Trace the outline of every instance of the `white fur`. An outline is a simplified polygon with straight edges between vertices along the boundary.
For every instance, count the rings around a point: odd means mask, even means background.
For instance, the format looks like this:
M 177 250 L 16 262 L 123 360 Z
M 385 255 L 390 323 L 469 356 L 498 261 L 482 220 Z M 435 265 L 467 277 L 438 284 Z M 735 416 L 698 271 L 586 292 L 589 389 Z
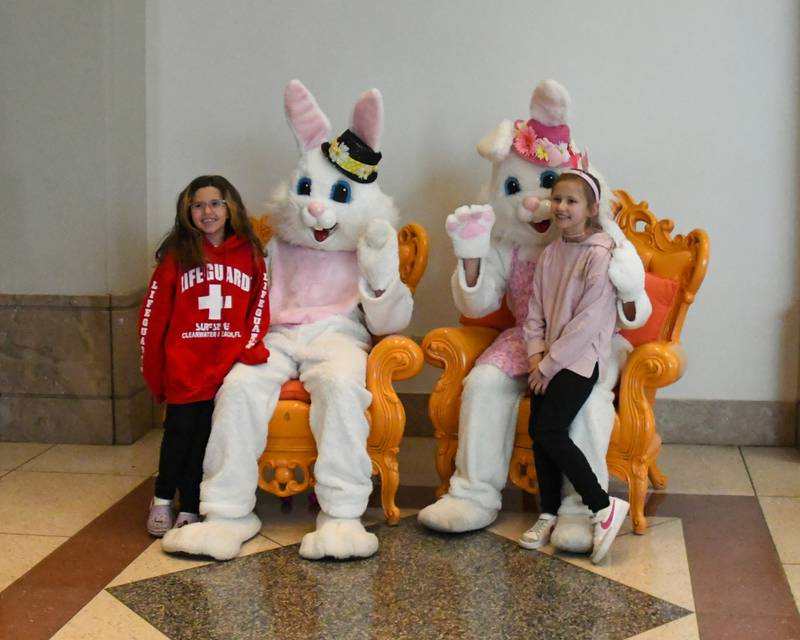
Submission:
M 645 278 L 644 267 L 638 254 L 630 241 L 625 240 L 625 242 L 612 251 L 612 257 L 609 267 L 609 276 L 617 290 L 619 299 L 625 302 L 635 301 L 644 290 Z
M 252 512 L 240 518 L 224 518 L 216 519 L 212 516 L 201 522 L 186 525 L 180 528 L 168 531 L 162 539 L 162 548 L 168 552 L 181 552 L 197 555 L 207 555 L 219 560 L 228 560 L 237 556 L 243 543 L 257 534 L 262 526 L 258 517 Z
M 378 549 L 378 539 L 373 533 L 367 532 L 359 518 L 333 518 L 321 511 L 317 516 L 316 531 L 305 534 L 301 542 L 299 553 L 304 558 L 313 560 L 329 557 L 340 559 L 355 557 L 368 557 L 374 554 Z
M 531 117 L 548 126 L 556 126 L 567 122 L 570 103 L 570 97 L 564 86 L 554 80 L 544 80 L 537 85 L 532 95 L 530 105 Z
M 487 509 L 474 500 L 459 498 L 447 493 L 434 503 L 422 509 L 418 514 L 417 518 L 420 523 L 433 530 L 449 533 L 460 533 L 485 528 L 497 519 L 498 511 L 494 509 Z
M 367 328 L 378 336 L 406 328 L 413 306 L 410 292 L 398 276 L 397 212 L 390 198 L 382 192 L 377 181 L 365 185 L 346 177 L 322 153 L 319 144 L 330 125 L 311 94 L 296 80 L 287 87 L 285 101 L 288 120 L 302 154 L 288 182 L 276 188 L 269 208 L 274 236 L 284 242 L 316 250 L 356 252 L 362 274 L 358 284 L 360 307 L 307 324 L 271 326 L 264 341 L 271 354 L 268 362 L 260 365 L 235 364 L 216 396 L 212 431 L 205 454 L 200 510 L 207 519 L 164 536 L 164 550 L 210 555 L 220 560 L 237 556 L 242 543 L 258 531 L 258 518 L 252 513 L 258 481 L 258 460 L 268 435 L 268 425 L 277 404 L 281 385 L 291 378 L 300 378 L 311 396 L 310 426 L 319 452 L 314 466 L 316 492 L 321 508 L 316 531 L 304 537 L 300 552 L 305 558 L 371 556 L 377 549 L 377 537 L 365 531 L 359 520 L 372 490 L 372 466 L 366 447 L 369 428 L 365 412 L 372 399 L 366 388 L 366 361 L 371 339 Z M 373 89 L 360 97 L 353 112 L 353 130 L 376 149 L 380 141 L 383 115 L 380 93 Z M 334 200 L 332 188 L 339 182 L 349 189 L 349 198 Z M 298 194 L 299 179 L 310 179 L 310 194 Z M 270 261 L 282 259 L 276 242 L 268 246 Z M 314 230 L 330 230 L 328 237 L 316 239 Z
M 478 200 L 489 203 L 496 214 L 491 249 L 481 260 L 479 280 L 471 287 L 466 284 L 461 259 L 451 281 L 456 307 L 468 316 L 479 317 L 499 308 L 507 289 L 512 246 L 517 245 L 521 259 L 535 260 L 547 244 L 559 236 L 550 209 L 550 189 L 545 179 L 547 172 L 561 173 L 563 169 L 543 167 L 524 160 L 511 150 L 513 134 L 505 120 L 479 144 L 479 153 L 492 163 L 491 177 Z M 447 496 L 420 512 L 419 520 L 432 528 L 455 531 L 486 526 L 487 514 L 500 509 L 500 492 L 506 481 L 520 395 L 525 384 L 524 377 L 511 378 L 489 365 L 475 367 L 466 379 L 459 419 L 459 447 L 456 458 L 456 467 Z M 613 424 L 613 387 L 630 345 L 621 339 L 614 341 L 611 361 L 603 380 L 597 385 L 571 426 L 570 435 L 581 447 L 603 486 L 607 488 L 608 478 L 605 456 Z M 611 217 L 611 194 L 604 179 L 594 167 L 588 168 L 601 182 L 599 223 L 623 249 L 616 257 L 613 278 L 627 285 L 626 294 L 636 295 L 636 323 L 649 316 L 649 302 L 639 287 L 641 264 L 632 261 L 622 233 Z M 576 551 L 591 550 L 592 530 L 588 511 L 570 484 L 565 482 L 563 500 L 558 522 L 551 538 L 560 548 Z M 570 101 L 566 88 L 549 79 L 538 85 L 532 95 L 531 116 L 551 127 L 566 123 Z M 520 189 L 517 193 L 507 193 L 508 178 L 514 178 Z M 531 223 L 549 222 L 547 230 L 538 231 Z M 538 200 L 539 207 L 525 207 L 534 199 Z
M 477 150 L 480 155 L 491 162 L 499 162 L 508 156 L 515 133 L 513 121 L 508 120 L 504 120 L 491 132 L 484 137 L 477 145 Z
M 303 154 L 288 184 L 283 182 L 273 194 L 273 199 L 267 206 L 270 215 L 270 224 L 281 239 L 292 244 L 328 251 L 356 251 L 359 238 L 366 233 L 369 222 L 374 219 L 383 219 L 393 227 L 397 225 L 398 213 L 390 197 L 383 193 L 377 181 L 367 184 L 362 184 L 343 175 L 322 153 L 320 147 Z M 343 203 L 331 200 L 331 188 L 339 181 L 347 182 L 351 191 L 351 202 Z M 310 215 L 308 209 L 312 201 L 324 204 L 326 212 L 319 221 Z M 302 177 L 311 178 L 311 195 L 301 195 L 297 193 L 298 182 Z M 313 229 L 330 228 L 338 225 L 328 238 L 321 242 L 315 240 Z
M 384 292 L 391 283 L 399 278 L 399 254 L 397 234 L 390 224 L 386 220 L 374 219 L 369 222 L 366 233 L 358 240 L 357 253 L 359 266 L 363 277 L 374 292 Z
M 474 258 L 486 258 L 490 250 L 491 230 L 494 224 L 496 217 L 491 207 L 487 205 L 470 205 L 457 208 L 446 220 L 446 231 L 452 242 L 455 255 L 459 258 L 465 259 Z M 464 237 L 464 230 L 470 225 L 477 229 L 480 228 L 480 233 L 471 237 Z

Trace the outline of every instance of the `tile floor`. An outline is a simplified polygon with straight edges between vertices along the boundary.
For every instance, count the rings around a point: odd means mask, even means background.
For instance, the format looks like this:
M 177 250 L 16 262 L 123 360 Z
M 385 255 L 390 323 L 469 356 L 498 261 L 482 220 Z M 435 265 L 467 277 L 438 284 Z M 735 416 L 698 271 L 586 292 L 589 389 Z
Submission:
M 609 561 L 595 567 L 584 557 L 557 554 L 561 561 L 694 612 L 635 636 L 639 640 L 713 638 L 751 638 L 766 620 L 778 630 L 769 638 L 796 638 L 797 612 L 773 611 L 767 602 L 759 615 L 733 620 L 724 611 L 736 597 L 751 601 L 754 595 L 715 592 L 706 572 L 698 569 L 711 552 L 702 549 L 727 548 L 733 561 L 746 564 L 750 549 L 736 549 L 741 532 L 725 525 L 727 539 L 709 539 L 697 522 L 717 518 L 713 509 L 752 508 L 743 529 L 760 524 L 766 534 L 746 539 L 759 541 L 759 553 L 769 561 L 774 557 L 778 573 L 769 579 L 800 603 L 800 450 L 785 448 L 664 445 L 659 467 L 670 477 L 667 490 L 652 495 L 648 534 L 634 537 L 628 526 L 615 544 Z M 111 522 L 115 510 L 130 522 L 144 519 L 144 514 L 125 512 L 125 499 L 139 506 L 147 497 L 156 467 L 161 431 L 153 431 L 131 446 L 91 446 L 0 443 L 0 621 L 33 597 L 25 585 L 34 584 L 37 571 L 48 571 L 48 560 L 80 562 L 81 554 L 93 553 L 80 540 L 92 533 L 88 523 Z M 137 544 L 125 550 L 105 548 L 130 554 L 108 567 L 112 574 L 96 577 L 99 585 L 78 596 L 70 583 L 48 585 L 46 598 L 55 599 L 68 592 L 75 602 L 67 619 L 30 624 L 23 630 L 18 626 L 14 638 L 84 639 L 168 638 L 105 589 L 208 565 L 203 559 L 168 556 L 161 551 L 159 542 L 140 537 Z M 295 544 L 313 527 L 314 517 L 305 496 L 296 496 L 290 511 L 272 496 L 259 494 L 257 510 L 264 524 L 259 535 L 244 546 L 243 555 L 248 556 Z M 409 516 L 426 503 L 438 481 L 433 466 L 434 441 L 430 438 L 405 438 L 400 457 L 402 484 L 398 502 Z M 536 517 L 516 507 L 526 500 L 513 499 L 486 535 L 515 539 Z M 368 523 L 382 523 L 381 509 L 372 506 L 365 515 Z

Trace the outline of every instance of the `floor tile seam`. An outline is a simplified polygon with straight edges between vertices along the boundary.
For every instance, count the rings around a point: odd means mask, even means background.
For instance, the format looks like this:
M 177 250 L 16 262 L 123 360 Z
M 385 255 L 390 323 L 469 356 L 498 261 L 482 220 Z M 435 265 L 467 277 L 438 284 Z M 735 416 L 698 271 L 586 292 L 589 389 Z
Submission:
M 3 531 L 0 531 L 0 535 L 10 535 L 27 537 L 50 538 L 59 538 L 65 541 L 71 538 L 73 536 L 67 535 L 52 534 L 32 533 L 11 533 Z
M 712 497 L 717 496 L 724 496 L 757 497 L 757 494 L 753 491 L 747 493 L 739 491 L 723 492 L 713 492 L 703 491 L 691 492 L 684 490 L 672 492 L 668 490 L 650 489 L 649 493 L 661 495 L 692 495 L 696 496 L 699 495 Z
M 2 470 L 4 476 L 11 472 L 21 469 L 24 465 L 28 464 L 50 450 L 58 444 L 55 443 L 51 443 L 45 449 L 22 462 L 15 467 L 10 468 Z M 42 444 L 49 444 L 47 443 L 39 443 Z
M 256 535 L 264 539 L 275 544 L 280 548 L 284 547 L 285 546 L 290 546 L 288 545 L 284 545 L 280 543 L 280 542 L 261 533 L 259 533 Z
M 27 470 L 19 468 L 14 470 L 13 472 L 29 474 L 55 474 L 76 475 L 99 476 L 106 476 L 131 478 L 135 478 L 140 480 L 144 480 L 152 476 L 149 473 L 145 474 L 119 473 L 108 472 L 86 471 L 37 470 Z
M 753 491 L 754 495 L 759 496 L 758 490 L 749 466 L 745 455 L 742 446 L 738 446 L 737 449 L 739 453 L 740 458 L 743 464 Z
M 64 542 L 65 542 L 71 539 L 84 527 L 91 522 L 95 518 L 90 518 L 86 521 L 75 526 L 79 527 L 75 530 L 67 533 L 53 533 L 49 534 L 33 532 L 29 532 L 9 531 L 0 529 L 0 535 L 31 536 L 65 538 Z

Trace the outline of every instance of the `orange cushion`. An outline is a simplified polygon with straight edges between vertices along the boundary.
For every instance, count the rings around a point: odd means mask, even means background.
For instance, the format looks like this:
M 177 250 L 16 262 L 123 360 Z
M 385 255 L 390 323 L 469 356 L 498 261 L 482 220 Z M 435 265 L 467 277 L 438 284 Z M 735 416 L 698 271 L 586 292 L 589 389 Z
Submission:
M 279 400 L 296 400 L 310 404 L 311 401 L 310 396 L 300 380 L 294 379 L 282 384 Z
M 660 339 L 666 321 L 673 306 L 679 286 L 678 282 L 672 279 L 662 277 L 649 273 L 645 273 L 645 288 L 652 305 L 652 312 L 646 324 L 640 328 L 620 330 L 620 334 L 628 340 L 634 347 L 642 344 Z
M 462 326 L 476 326 L 496 329 L 502 331 L 515 325 L 515 320 L 513 315 L 507 305 L 504 296 L 501 307 L 497 310 L 481 318 L 472 318 L 462 315 L 459 320 Z

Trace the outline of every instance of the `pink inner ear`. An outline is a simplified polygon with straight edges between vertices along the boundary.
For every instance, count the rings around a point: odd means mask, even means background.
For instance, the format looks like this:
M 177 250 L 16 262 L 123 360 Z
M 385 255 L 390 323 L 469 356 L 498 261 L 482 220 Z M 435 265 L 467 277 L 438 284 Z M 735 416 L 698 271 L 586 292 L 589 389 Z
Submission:
M 379 150 L 382 131 L 383 111 L 382 98 L 380 92 L 376 89 L 371 89 L 361 96 L 354 107 L 351 128 L 359 137 L 375 151 Z
M 312 95 L 302 83 L 294 79 L 286 86 L 284 101 L 286 115 L 293 133 L 304 152 L 317 147 L 328 138 L 331 127 L 329 120 L 321 110 Z

